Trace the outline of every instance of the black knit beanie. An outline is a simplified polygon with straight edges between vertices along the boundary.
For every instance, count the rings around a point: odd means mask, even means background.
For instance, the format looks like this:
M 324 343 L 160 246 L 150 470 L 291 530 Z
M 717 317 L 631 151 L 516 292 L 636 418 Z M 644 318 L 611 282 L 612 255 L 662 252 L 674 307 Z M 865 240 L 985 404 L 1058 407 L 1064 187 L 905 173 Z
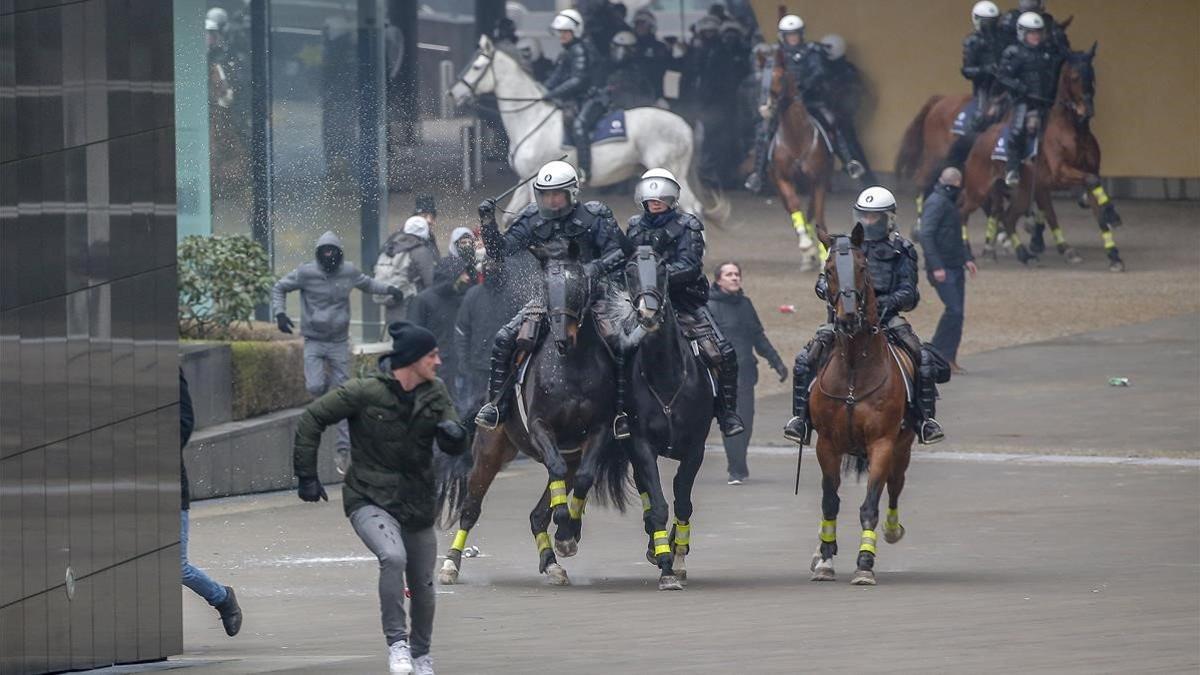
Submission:
M 388 331 L 393 341 L 392 351 L 383 358 L 388 358 L 392 369 L 405 367 L 419 360 L 438 347 L 435 335 L 427 329 L 407 321 L 400 321 L 389 324 Z

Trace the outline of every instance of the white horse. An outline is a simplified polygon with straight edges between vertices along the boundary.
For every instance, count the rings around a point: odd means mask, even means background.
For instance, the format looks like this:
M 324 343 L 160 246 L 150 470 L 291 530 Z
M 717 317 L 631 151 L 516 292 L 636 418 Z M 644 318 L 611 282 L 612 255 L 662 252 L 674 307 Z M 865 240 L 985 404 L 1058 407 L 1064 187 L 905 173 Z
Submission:
M 568 155 L 567 160 L 575 164 L 575 150 L 563 148 L 564 122 L 562 110 L 543 98 L 547 92 L 512 56 L 496 48 L 486 35 L 480 37 L 479 48 L 473 61 L 449 91 L 458 105 L 480 94 L 495 94 L 502 119 L 509 138 L 509 164 L 521 177 L 534 173 L 546 162 Z M 625 116 L 627 137 L 623 140 L 606 142 L 593 146 L 591 175 L 587 176 L 589 185 L 602 186 L 614 184 L 640 173 L 641 168 L 666 168 L 678 178 L 681 186 L 680 207 L 719 226 L 729 214 L 729 204 L 718 197 L 710 207 L 704 205 L 688 183 L 693 156 L 693 139 L 690 125 L 676 114 L 654 107 L 627 109 Z M 506 209 L 511 214 L 533 200 L 532 187 L 515 192 Z

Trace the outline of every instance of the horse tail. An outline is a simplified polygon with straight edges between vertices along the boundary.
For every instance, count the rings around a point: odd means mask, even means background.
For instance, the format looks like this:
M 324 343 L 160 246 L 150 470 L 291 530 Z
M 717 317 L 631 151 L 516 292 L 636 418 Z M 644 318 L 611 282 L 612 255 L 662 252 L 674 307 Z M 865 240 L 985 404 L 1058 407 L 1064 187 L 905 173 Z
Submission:
M 924 142 L 923 128 L 926 118 L 932 109 L 943 97 L 939 95 L 930 97 L 906 129 L 895 161 L 894 170 L 897 179 L 906 179 L 914 176 L 921 162 Z
M 630 468 L 629 454 L 622 441 L 611 440 L 596 450 L 599 454 L 595 472 L 594 495 L 597 502 L 603 506 L 613 506 L 624 514 L 633 484 Z
M 474 463 L 474 449 L 473 444 L 471 448 L 457 456 L 452 456 L 440 451 L 435 452 L 434 465 L 436 480 L 436 513 L 440 514 L 441 527 L 445 529 L 455 526 L 461 515 L 461 511 L 467 495 L 468 477 Z
M 869 457 L 865 454 L 843 454 L 842 469 L 843 475 L 849 475 L 853 470 L 856 480 L 861 480 L 862 475 L 868 471 L 869 465 Z
M 698 168 L 698 154 L 693 151 L 687 169 L 687 182 L 693 189 L 702 211 L 702 217 L 705 224 L 719 228 L 727 222 L 731 212 L 731 204 L 719 188 L 709 188 L 700 180 Z

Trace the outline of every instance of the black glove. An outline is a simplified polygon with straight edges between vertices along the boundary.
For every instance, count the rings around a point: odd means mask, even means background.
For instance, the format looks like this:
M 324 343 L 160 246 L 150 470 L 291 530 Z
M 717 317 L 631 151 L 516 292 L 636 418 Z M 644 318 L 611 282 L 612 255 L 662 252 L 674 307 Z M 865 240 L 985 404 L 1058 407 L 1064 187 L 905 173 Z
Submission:
M 393 285 L 388 285 L 387 293 L 397 300 L 403 299 L 404 294 L 402 290 L 398 287 Z
M 297 492 L 300 499 L 306 502 L 316 502 L 323 499 L 328 502 L 328 496 L 318 477 L 300 477 Z
M 287 315 L 286 313 L 283 312 L 276 314 L 277 326 L 280 331 L 286 334 L 291 334 L 293 333 L 292 329 L 294 324 Z
M 462 443 L 467 438 L 467 430 L 459 423 L 452 420 L 445 420 L 437 424 L 436 439 L 440 445 L 454 446 Z
M 495 199 L 488 198 L 479 204 L 478 209 L 478 214 L 482 223 L 493 221 L 496 208 L 497 205 Z
M 779 381 L 783 382 L 787 380 L 789 373 L 785 365 L 781 362 L 777 362 L 772 366 L 775 371 L 779 377 Z

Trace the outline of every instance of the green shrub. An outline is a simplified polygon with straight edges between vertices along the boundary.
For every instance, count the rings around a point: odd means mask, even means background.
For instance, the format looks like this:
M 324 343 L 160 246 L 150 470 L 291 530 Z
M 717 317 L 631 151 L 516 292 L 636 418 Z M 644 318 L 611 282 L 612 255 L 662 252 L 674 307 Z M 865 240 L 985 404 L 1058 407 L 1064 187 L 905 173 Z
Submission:
M 266 252 L 255 242 L 243 235 L 205 237 L 193 235 L 185 238 L 178 247 L 179 315 L 181 337 L 199 339 L 228 338 L 232 326 L 248 323 L 256 305 L 267 302 L 274 282 Z
M 306 405 L 312 398 L 306 390 L 303 371 L 303 342 L 299 340 L 269 342 L 257 341 L 238 341 L 230 343 L 233 375 L 233 419 L 239 420 L 284 409 Z

